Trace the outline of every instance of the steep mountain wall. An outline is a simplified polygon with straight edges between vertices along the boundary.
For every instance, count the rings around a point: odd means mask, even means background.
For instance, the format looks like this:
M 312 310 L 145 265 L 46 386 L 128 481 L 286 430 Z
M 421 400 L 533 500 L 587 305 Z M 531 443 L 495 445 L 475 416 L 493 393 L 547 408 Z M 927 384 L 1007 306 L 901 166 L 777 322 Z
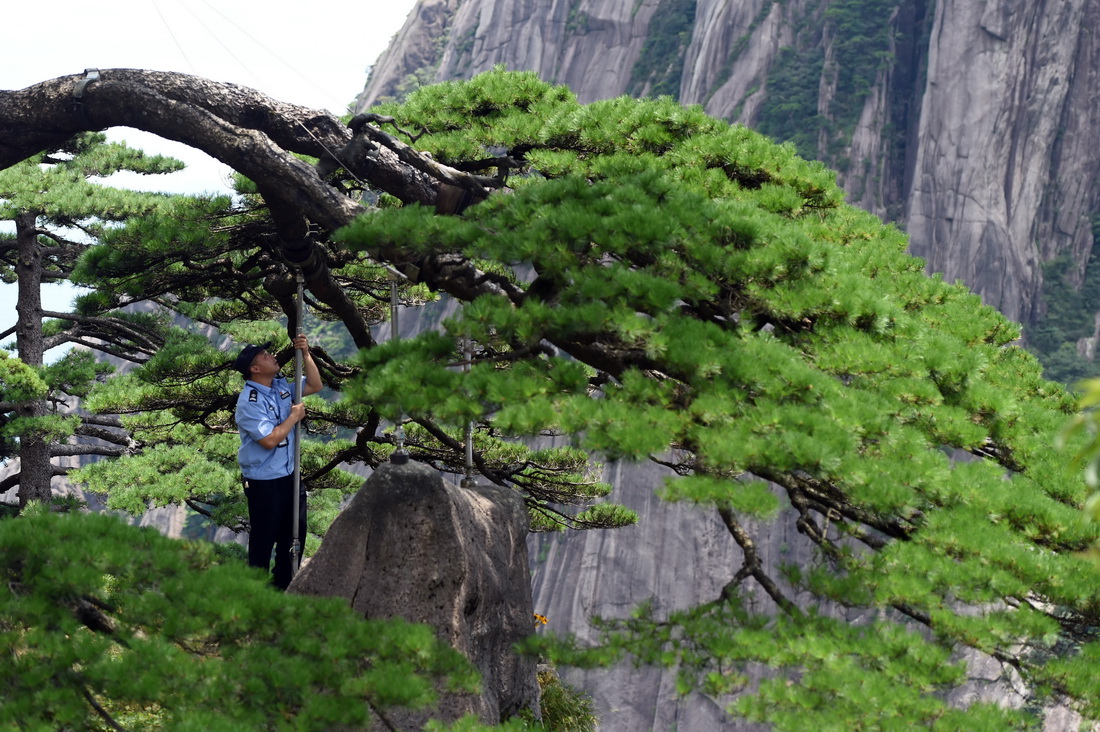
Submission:
M 661 3 L 657 0 L 606 0 L 591 2 L 572 0 L 421 0 L 389 48 L 380 56 L 371 73 L 369 84 L 357 101 L 361 110 L 383 98 L 396 96 L 410 89 L 410 84 L 467 78 L 502 63 L 511 69 L 531 69 L 556 82 L 567 84 L 585 101 L 613 97 L 625 92 L 623 69 L 629 70 L 642 50 L 653 15 Z
M 1092 248 L 1090 216 L 1097 208 L 1096 173 L 1100 154 L 1095 143 L 1100 124 L 1095 107 L 1100 67 L 1095 33 L 1100 29 L 1100 5 L 1093 1 L 1020 3 L 1001 0 L 979 3 L 941 0 L 937 7 L 928 52 L 928 82 L 922 98 L 913 179 L 908 191 L 906 224 L 914 253 L 927 258 L 932 269 L 966 281 L 990 302 L 1015 319 L 1033 319 L 1040 279 L 1039 262 L 1068 254 L 1082 271 Z

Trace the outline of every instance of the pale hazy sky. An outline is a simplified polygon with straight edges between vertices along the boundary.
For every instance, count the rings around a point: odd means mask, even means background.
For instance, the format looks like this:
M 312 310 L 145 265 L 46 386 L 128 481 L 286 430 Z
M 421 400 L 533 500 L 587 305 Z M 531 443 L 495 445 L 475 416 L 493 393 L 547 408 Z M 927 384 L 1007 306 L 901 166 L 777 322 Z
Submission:
M 136 68 L 181 72 L 250 86 L 282 101 L 343 113 L 366 83 L 367 71 L 402 26 L 416 0 L 232 0 L 25 0 L 5 3 L 3 14 L 5 33 L 0 45 L 0 89 L 17 89 L 60 76 L 81 73 L 86 68 Z M 172 155 L 188 163 L 189 170 L 163 177 L 156 189 L 190 192 L 223 190 L 228 168 L 181 144 L 125 128 L 108 131 L 108 135 L 148 151 Z M 0 284 L 0 332 L 14 324 L 15 285 Z M 45 308 L 62 310 L 69 308 L 72 292 L 57 286 L 44 290 Z M 136 177 L 148 190 L 151 177 Z

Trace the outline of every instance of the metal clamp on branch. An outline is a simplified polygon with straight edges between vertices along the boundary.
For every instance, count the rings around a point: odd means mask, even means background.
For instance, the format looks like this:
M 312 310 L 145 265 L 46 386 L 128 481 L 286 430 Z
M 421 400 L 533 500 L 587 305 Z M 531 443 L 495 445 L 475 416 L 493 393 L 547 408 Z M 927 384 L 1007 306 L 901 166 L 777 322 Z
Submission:
M 73 112 L 81 125 L 88 129 L 95 129 L 87 115 L 83 100 L 84 92 L 87 86 L 100 78 L 100 72 L 98 68 L 85 68 L 85 77 L 77 82 L 74 86 L 73 91 Z

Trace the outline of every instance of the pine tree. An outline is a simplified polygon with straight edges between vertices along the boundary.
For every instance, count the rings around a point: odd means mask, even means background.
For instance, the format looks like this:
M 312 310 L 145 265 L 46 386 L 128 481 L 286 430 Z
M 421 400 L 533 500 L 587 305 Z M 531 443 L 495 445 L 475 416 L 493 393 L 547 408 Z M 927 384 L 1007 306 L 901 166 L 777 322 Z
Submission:
M 2 418 L 7 456 L 18 456 L 20 468 L 0 484 L 0 492 L 19 484 L 19 504 L 51 500 L 51 480 L 70 471 L 55 462 L 58 457 L 81 455 L 118 456 L 134 447 L 116 415 L 77 415 L 74 401 L 86 396 L 92 385 L 112 370 L 108 364 L 94 360 L 92 349 L 137 360 L 158 348 L 161 336 L 156 323 L 143 316 L 118 313 L 108 318 L 90 317 L 80 312 L 44 312 L 40 291 L 44 284 L 68 281 L 78 256 L 102 237 L 105 231 L 134 217 L 148 216 L 167 200 L 165 196 L 115 189 L 95 182 L 122 170 L 148 174 L 168 173 L 182 168 L 180 161 L 145 154 L 118 143 L 106 144 L 104 134 L 84 133 L 0 173 L 0 220 L 13 221 L 15 232 L 0 240 L 0 277 L 17 282 L 17 324 L 0 338 L 15 332 L 19 363 L 8 360 L 9 367 L 27 374 L 17 382 L 5 380 Z M 92 350 L 71 350 L 53 364 L 44 365 L 45 351 L 72 343 Z M 71 443 L 74 436 L 85 438 L 81 444 Z
M 168 310 L 176 319 L 219 332 L 215 340 L 196 327 L 167 328 L 161 347 L 124 376 L 114 378 L 90 394 L 83 404 L 95 413 L 122 413 L 139 448 L 118 460 L 87 465 L 72 476 L 91 491 L 107 495 L 107 507 L 139 514 L 149 505 L 183 504 L 217 524 L 237 531 L 247 529 L 244 499 L 236 463 L 238 440 L 232 414 L 242 381 L 227 363 L 239 343 L 272 341 L 284 365 L 291 359 L 289 334 L 296 331 L 295 271 L 280 250 L 269 209 L 250 180 L 236 181 L 242 199 L 231 206 L 205 208 L 202 201 L 183 199 L 157 216 L 142 217 L 110 231 L 75 264 L 71 279 L 96 291 L 84 301 L 86 312 L 112 318 L 120 306 L 146 302 Z M 416 459 L 458 476 L 465 472 L 464 427 L 443 427 L 426 415 L 383 423 L 379 413 L 368 405 L 317 397 L 308 398 L 310 439 L 304 442 L 303 477 L 310 494 L 310 554 L 341 503 L 360 487 L 362 478 L 339 467 L 358 463 L 373 468 L 387 460 L 397 445 L 393 423 L 403 421 L 404 445 Z M 477 433 L 473 453 L 479 471 L 497 482 L 513 485 L 528 497 L 534 526 L 539 529 L 603 528 L 628 524 L 637 518 L 632 512 L 611 504 L 590 505 L 610 492 L 583 451 L 570 447 L 534 449 L 525 444 L 501 440 L 486 429 Z M 373 334 L 390 315 L 392 273 L 368 258 L 347 252 L 333 239 L 319 238 L 318 244 L 342 288 L 336 304 L 307 296 L 312 348 L 327 386 L 338 393 L 355 370 L 356 352 L 378 346 Z M 404 306 L 415 306 L 435 299 L 427 287 L 402 282 L 399 295 Z M 459 359 L 455 341 L 440 344 Z
M 446 252 L 470 262 L 526 263 L 534 274 L 473 298 L 446 331 L 487 345 L 487 356 L 467 374 L 451 371 L 433 351 L 437 334 L 364 352 L 351 396 L 387 414 L 430 412 L 436 420 L 491 419 L 498 431 L 522 436 L 549 430 L 575 435 L 575 444 L 604 456 L 658 462 L 672 470 L 661 497 L 713 507 L 741 549 L 742 561 L 714 601 L 661 618 L 643 608 L 630 620 L 604 619 L 599 649 L 556 649 L 561 661 L 602 664 L 621 657 L 680 667 L 682 685 L 720 696 L 744 690 L 750 666 L 772 666 L 776 675 L 732 703 L 731 712 L 781 728 L 815 725 L 849 729 L 896 724 L 1002 728 L 1035 724 L 1028 714 L 979 703 L 953 710 L 940 696 L 965 678 L 954 652 L 965 646 L 993 656 L 1018 673 L 1037 700 L 1051 695 L 1095 716 L 1091 679 L 1100 574 L 1083 552 L 1096 541 L 1097 528 L 1079 520 L 1086 487 L 1053 446 L 1075 403 L 1060 387 L 1042 380 L 1037 362 L 1016 344 L 1020 330 L 964 289 L 925 275 L 899 231 L 845 204 L 831 172 L 744 128 L 732 127 L 668 101 L 612 100 L 579 107 L 566 92 L 528 76 L 494 72 L 465 83 L 429 87 L 381 113 L 417 135 L 416 146 L 444 164 L 461 167 L 487 149 L 506 149 L 528 175 L 510 178 L 511 196 L 493 196 L 453 218 L 409 205 L 360 218 L 339 234 L 351 246 L 398 261 Z M 759 552 L 753 529 L 766 520 L 791 520 L 819 549 L 811 566 L 767 566 Z M 873 620 L 857 627 L 844 622 L 840 609 L 861 609 Z

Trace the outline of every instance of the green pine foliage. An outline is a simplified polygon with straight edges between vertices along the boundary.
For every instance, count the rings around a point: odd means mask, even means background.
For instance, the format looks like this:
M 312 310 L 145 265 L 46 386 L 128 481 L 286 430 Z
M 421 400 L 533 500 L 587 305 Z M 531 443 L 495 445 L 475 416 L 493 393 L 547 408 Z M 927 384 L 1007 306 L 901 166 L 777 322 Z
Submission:
M 0 727 L 16 729 L 121 729 L 205 730 L 366 728 L 380 711 L 431 704 L 440 689 L 477 689 L 478 675 L 459 653 L 436 640 L 433 629 L 395 621 L 363 620 L 338 599 L 287 595 L 272 590 L 263 574 L 238 562 L 221 562 L 210 543 L 168 540 L 153 530 L 132 528 L 110 515 L 55 514 L 31 511 L 16 519 L 0 520 L 0 647 L 6 661 L 0 665 Z M 74 547 L 92 547 L 94 552 L 74 554 Z
M 240 377 L 223 371 L 195 379 L 175 370 L 191 360 L 192 373 L 210 372 L 211 363 L 221 366 L 226 356 L 213 350 L 204 339 L 205 350 L 191 349 L 185 354 L 174 354 L 170 345 L 146 366 L 110 380 L 90 396 L 85 405 L 94 411 L 127 413 L 123 420 L 130 433 L 143 442 L 143 450 L 116 460 L 90 463 L 73 472 L 70 478 L 90 492 L 105 495 L 107 508 L 139 515 L 151 507 L 184 504 L 217 524 L 238 531 L 248 530 L 247 507 L 237 461 L 239 442 L 232 420 L 232 405 L 240 388 Z M 349 446 L 346 441 L 307 439 L 302 448 L 303 475 L 308 476 L 310 536 L 306 537 L 305 556 L 312 554 L 341 504 L 361 486 L 363 479 L 343 470 L 327 470 Z M 325 413 L 325 402 L 318 397 L 308 397 L 305 402 L 317 415 Z M 188 336 L 182 342 L 198 343 Z M 174 369 L 159 368 L 170 363 Z
M 0 219 L 10 219 L 22 211 L 36 211 L 49 225 L 64 226 L 78 224 L 87 226 L 87 233 L 98 237 L 110 223 L 149 213 L 168 197 L 162 194 L 142 193 L 97 184 L 90 179 L 104 178 L 123 170 L 144 174 L 161 174 L 174 172 L 184 168 L 180 161 L 162 156 L 150 156 L 139 150 L 129 148 L 122 143 L 106 143 L 103 133 L 81 133 L 57 150 L 47 151 L 0 172 Z
M 105 306 L 99 310 L 78 307 L 76 313 L 55 313 L 28 323 L 26 313 L 40 310 L 38 291 L 43 284 L 71 281 L 76 260 L 113 230 L 135 219 L 148 218 L 175 200 L 171 196 L 117 189 L 101 183 L 119 170 L 145 174 L 169 173 L 183 168 L 181 162 L 160 156 L 150 156 L 117 143 L 106 143 L 103 133 L 82 133 L 61 145 L 0 172 L 0 220 L 14 223 L 15 236 L 6 236 L 0 244 L 0 272 L 4 281 L 18 281 L 20 321 L 15 342 L 4 346 L 16 350 L 24 365 L 37 371 L 46 389 L 29 398 L 17 395 L 15 388 L 7 389 L 0 409 L 5 455 L 18 454 L 21 460 L 6 485 L 19 484 L 19 502 L 50 499 L 52 476 L 68 472 L 52 460 L 69 454 L 118 455 L 129 438 L 117 431 L 113 418 L 91 418 L 74 412 L 75 400 L 85 397 L 114 369 L 88 352 L 69 353 L 51 365 L 42 365 L 45 351 L 77 343 L 126 360 L 139 360 L 158 346 L 163 327 L 146 316 L 128 313 L 104 314 L 104 308 L 122 304 L 117 293 L 98 292 L 84 299 Z M 100 445 L 69 446 L 70 437 L 97 437 Z
M 1078 383 L 1082 391 L 1079 403 L 1081 410 L 1065 428 L 1060 436 L 1059 442 L 1061 446 L 1072 443 L 1076 440 L 1076 451 L 1073 455 L 1073 466 L 1077 469 L 1084 469 L 1084 475 L 1087 483 L 1094 491 L 1085 505 L 1086 515 L 1093 521 L 1100 521 L 1100 480 L 1100 379 L 1093 378 Z
M 526 163 L 508 195 L 493 197 L 454 218 L 417 206 L 380 210 L 338 232 L 347 245 L 398 260 L 448 252 L 476 261 L 530 266 L 523 296 L 482 295 L 444 324 L 445 334 L 427 334 L 363 354 L 348 394 L 388 416 L 407 414 L 458 426 L 473 418 L 491 423 L 502 435 L 566 434 L 577 447 L 615 458 L 654 461 L 674 471 L 662 495 L 715 508 L 746 558 L 716 601 L 663 617 L 645 612 L 627 621 L 606 620 L 597 649 L 548 644 L 559 663 L 604 663 L 623 657 L 679 667 L 683 686 L 730 699 L 730 712 L 784 729 L 803 727 L 808 714 L 823 728 L 914 726 L 1013 728 L 1037 723 L 1031 713 L 982 704 L 953 709 L 943 699 L 966 675 L 956 651 L 966 646 L 1011 664 L 1036 703 L 1066 701 L 1090 718 L 1100 713 L 1086 687 L 1099 608 L 1100 571 L 1084 553 L 1097 539 L 1098 527 L 1079 520 L 1088 489 L 1053 446 L 1076 405 L 1062 387 L 1043 379 L 1038 362 L 1015 343 L 1021 330 L 965 289 L 925 275 L 897 229 L 844 203 L 831 171 L 745 128 L 727 125 L 669 101 L 612 100 L 579 106 L 567 90 L 500 69 L 466 82 L 431 86 L 382 111 L 421 135 L 415 143 L 441 161 L 456 165 L 502 147 Z M 766 567 L 757 553 L 754 526 L 770 517 L 793 522 L 818 552 L 810 565 Z M 469 335 L 492 355 L 459 372 L 445 343 Z M 762 664 L 774 669 L 774 679 L 749 690 L 744 671 Z M 838 608 L 859 610 L 875 620 L 858 626 L 844 622 Z
M 2 397 L 4 402 L 19 402 L 28 401 L 46 396 L 49 388 L 40 371 L 29 367 L 21 361 L 4 352 L 0 352 L 0 385 L 2 385 Z
M 554 732 L 592 732 L 598 728 L 599 719 L 595 713 L 593 700 L 585 693 L 563 682 L 555 671 L 549 667 L 544 669 L 540 667 L 538 678 L 540 689 L 540 707 L 543 727 Z
M 26 365 L 20 360 L 0 350 L 0 401 L 10 404 L 25 403 L 44 398 L 49 392 L 49 387 L 39 371 Z M 10 429 L 10 424 L 18 416 L 11 411 L 0 414 L 0 459 L 6 460 L 17 455 L 19 446 L 19 431 Z
M 86 397 L 97 383 L 101 383 L 114 370 L 110 365 L 97 360 L 92 352 L 71 350 L 41 369 L 43 380 L 54 389 L 76 398 Z
M 236 427 L 231 416 L 242 381 L 228 366 L 226 350 L 235 351 L 240 344 L 268 342 L 288 362 L 291 356 L 287 325 L 294 279 L 282 256 L 266 209 L 250 181 L 238 178 L 241 199 L 178 198 L 164 201 L 157 216 L 142 217 L 104 231 L 98 245 L 87 249 L 73 266 L 71 280 L 93 289 L 76 303 L 82 316 L 108 318 L 126 328 L 156 333 L 154 350 L 130 340 L 119 347 L 139 351 L 137 367 L 91 392 L 83 404 L 95 413 L 119 413 L 138 447 L 112 464 L 87 465 L 73 476 L 89 491 L 106 494 L 108 507 L 134 512 L 147 505 L 182 503 L 224 526 L 239 530 L 248 528 L 235 457 Z M 383 415 L 366 403 L 340 399 L 361 345 L 355 343 L 338 314 L 310 299 L 306 329 L 329 390 L 306 400 L 309 411 L 303 459 L 304 476 L 310 497 L 311 535 L 306 552 L 316 545 L 340 503 L 361 486 L 362 478 L 342 469 L 348 462 L 374 467 L 387 460 L 397 444 L 394 430 L 381 427 L 382 416 L 405 420 L 405 415 Z M 635 517 L 625 509 L 599 510 L 580 520 L 573 517 L 609 491 L 583 455 L 569 449 L 544 450 L 500 439 L 481 429 L 476 436 L 480 469 L 526 496 L 534 524 L 545 529 L 605 527 L 632 523 Z M 329 265 L 364 324 L 378 327 L 389 318 L 390 278 L 384 266 L 326 241 Z M 411 421 L 403 427 L 414 457 L 458 476 L 465 468 L 461 447 L 465 426 L 456 429 Z M 428 304 L 437 297 L 422 285 L 401 284 L 399 297 L 405 307 Z M 119 312 L 119 307 L 132 302 L 155 303 L 157 311 L 136 315 Z M 442 338 L 434 347 L 457 356 L 455 341 Z M 392 368 L 416 370 L 416 360 L 390 363 Z M 465 396 L 454 392 L 449 403 L 461 404 Z M 369 349 L 386 358 L 388 349 Z

